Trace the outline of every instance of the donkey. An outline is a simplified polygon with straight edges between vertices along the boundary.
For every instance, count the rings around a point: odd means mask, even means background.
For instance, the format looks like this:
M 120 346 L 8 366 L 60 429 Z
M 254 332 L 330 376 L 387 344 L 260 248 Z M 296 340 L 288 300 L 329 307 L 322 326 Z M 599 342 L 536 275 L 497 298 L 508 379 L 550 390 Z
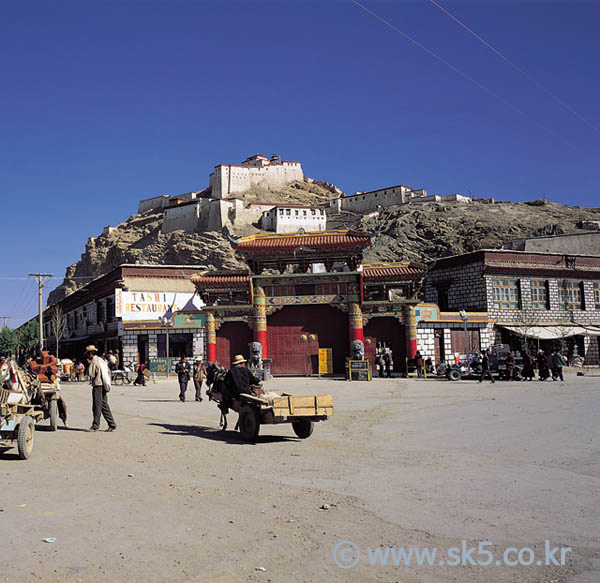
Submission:
M 217 402 L 221 415 L 219 424 L 223 430 L 227 430 L 227 415 L 229 411 L 228 403 L 231 401 L 227 398 L 229 393 L 225 380 L 228 370 L 217 362 L 209 364 L 206 370 L 206 382 L 209 388 L 207 392 L 209 400 Z

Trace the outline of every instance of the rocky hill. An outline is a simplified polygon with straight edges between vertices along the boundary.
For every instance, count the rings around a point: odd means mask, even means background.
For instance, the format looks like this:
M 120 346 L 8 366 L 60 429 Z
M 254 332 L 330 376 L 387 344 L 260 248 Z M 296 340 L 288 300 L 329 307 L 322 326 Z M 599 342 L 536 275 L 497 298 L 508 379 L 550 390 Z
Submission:
M 521 237 L 576 232 L 581 221 L 600 221 L 600 209 L 566 206 L 556 203 L 538 201 L 521 203 L 474 201 L 470 204 L 430 203 L 389 207 L 363 216 L 347 212 L 329 217 L 328 228 L 353 228 L 375 234 L 373 245 L 366 252 L 365 260 L 370 262 L 396 260 L 404 258 L 422 261 L 484 248 L 500 248 L 504 242 Z M 166 235 L 161 233 L 162 212 L 150 211 L 134 215 L 116 227 L 96 237 L 90 237 L 79 262 L 67 268 L 63 283 L 49 294 L 48 304 L 52 304 L 93 278 L 107 273 L 122 263 L 177 264 L 192 264 L 208 268 L 235 269 L 244 266 L 225 237 L 217 232 L 191 234 L 178 231 Z M 293 184 L 276 192 L 255 190 L 245 193 L 243 197 L 246 202 L 271 202 L 311 204 L 323 204 L 336 195 L 336 188 L 326 183 L 307 182 Z

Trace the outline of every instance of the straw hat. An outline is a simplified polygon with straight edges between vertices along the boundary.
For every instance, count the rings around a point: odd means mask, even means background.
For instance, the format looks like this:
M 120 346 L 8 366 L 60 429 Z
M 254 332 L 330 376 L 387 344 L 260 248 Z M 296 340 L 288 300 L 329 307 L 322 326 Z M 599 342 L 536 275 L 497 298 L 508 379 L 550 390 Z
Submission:
M 88 345 L 85 350 L 87 351 L 85 352 L 98 352 L 98 349 L 93 345 Z
M 232 365 L 235 365 L 247 362 L 243 355 L 237 354 L 239 355 L 235 355 L 233 360 Z

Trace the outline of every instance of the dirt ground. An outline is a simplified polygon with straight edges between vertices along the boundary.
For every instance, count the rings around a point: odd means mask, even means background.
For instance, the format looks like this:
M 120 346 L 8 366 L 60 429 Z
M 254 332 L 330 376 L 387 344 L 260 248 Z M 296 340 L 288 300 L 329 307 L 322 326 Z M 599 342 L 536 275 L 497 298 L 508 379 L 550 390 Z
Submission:
M 296 394 L 333 393 L 336 415 L 317 426 L 311 439 L 298 440 L 289 425 L 263 426 L 258 444 L 243 444 L 234 431 L 220 432 L 215 403 L 179 402 L 175 380 L 138 387 L 114 387 L 109 398 L 119 428 L 113 433 L 89 433 L 91 400 L 90 388 L 81 383 L 63 385 L 69 408 L 69 430 L 47 431 L 48 422 L 39 423 L 32 459 L 20 462 L 14 449 L 5 450 L 0 460 L 0 581 L 60 583 L 79 582 L 175 583 L 294 582 L 499 582 L 590 583 L 600 581 L 600 466 L 599 457 L 600 379 L 569 374 L 565 383 L 489 383 L 375 379 L 369 383 L 314 379 L 274 379 L 267 387 Z M 485 540 L 497 560 L 506 547 L 531 547 L 538 557 L 548 539 L 552 546 L 571 547 L 565 566 L 463 566 L 370 564 L 367 547 L 438 547 L 439 558 L 451 547 L 461 547 L 462 538 L 472 547 Z M 334 560 L 334 548 L 342 541 L 352 541 L 362 554 L 354 568 L 340 568 Z

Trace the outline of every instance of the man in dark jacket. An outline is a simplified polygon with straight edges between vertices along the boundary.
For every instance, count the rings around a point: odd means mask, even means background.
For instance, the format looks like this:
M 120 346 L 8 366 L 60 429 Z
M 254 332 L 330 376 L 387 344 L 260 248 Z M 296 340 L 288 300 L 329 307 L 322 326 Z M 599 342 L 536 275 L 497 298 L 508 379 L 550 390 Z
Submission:
M 490 367 L 490 353 L 489 349 L 485 349 L 482 354 L 481 365 L 482 368 L 480 377 L 478 382 L 482 382 L 485 376 L 488 375 L 492 383 L 495 383 Z
M 178 378 L 180 389 L 179 399 L 183 402 L 185 402 L 185 394 L 187 390 L 188 383 L 190 379 L 190 375 L 191 369 L 186 357 L 182 356 L 180 360 L 176 366 L 175 371 L 178 376 Z
M 565 366 L 565 360 L 560 351 L 555 349 L 552 354 L 552 377 L 555 382 L 559 379 L 564 382 L 563 369 L 564 364 Z
M 225 379 L 225 383 L 228 390 L 228 397 L 231 399 L 238 399 L 240 394 L 245 393 L 251 394 L 251 386 L 260 384 L 260 382 L 247 367 L 247 362 L 242 355 L 236 355 L 232 363 L 232 367 L 227 374 Z

